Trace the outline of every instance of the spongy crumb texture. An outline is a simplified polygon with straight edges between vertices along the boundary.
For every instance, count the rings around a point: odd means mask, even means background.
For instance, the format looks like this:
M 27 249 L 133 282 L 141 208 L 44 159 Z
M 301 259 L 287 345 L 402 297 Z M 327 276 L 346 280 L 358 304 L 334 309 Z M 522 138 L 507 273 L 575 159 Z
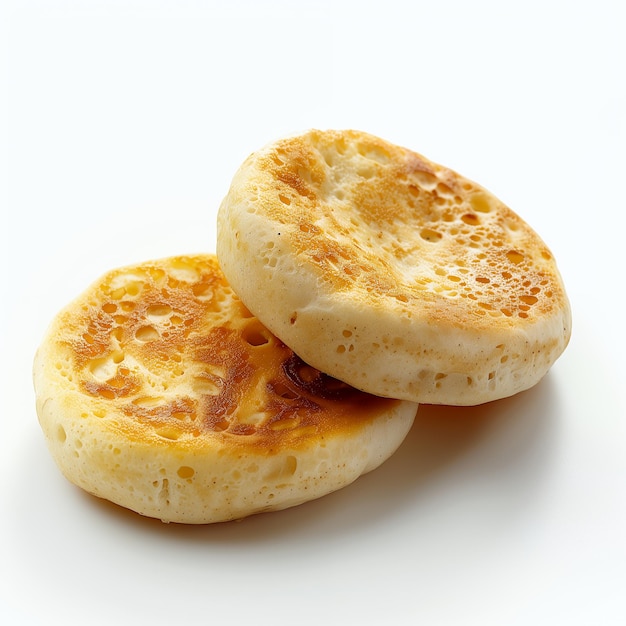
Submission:
M 420 402 L 469 405 L 508 396 L 537 384 L 566 347 L 571 331 L 570 308 L 562 280 L 551 251 L 526 222 L 480 185 L 407 149 L 358 131 L 312 131 L 272 143 L 249 157 L 236 174 L 218 215 L 218 259 L 232 286 L 253 313 L 296 352 L 315 367 L 370 393 Z
M 53 457 L 68 480 L 89 492 L 133 510 L 168 522 L 205 523 L 241 518 L 259 512 L 287 508 L 324 495 L 346 485 L 384 461 L 397 449 L 411 426 L 417 407 L 414 403 L 375 398 L 347 386 L 306 365 L 247 310 L 225 280 L 214 256 L 199 255 L 165 259 L 112 271 L 97 281 L 55 318 L 35 358 L 34 375 L 39 420 Z

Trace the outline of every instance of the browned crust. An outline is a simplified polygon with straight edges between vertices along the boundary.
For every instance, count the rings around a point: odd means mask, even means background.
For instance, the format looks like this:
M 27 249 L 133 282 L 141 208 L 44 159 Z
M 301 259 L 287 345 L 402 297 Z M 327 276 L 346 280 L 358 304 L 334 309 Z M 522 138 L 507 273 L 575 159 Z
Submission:
M 308 260 L 310 266 L 332 290 L 354 290 L 391 297 L 410 308 L 417 302 L 421 312 L 439 324 L 466 325 L 468 314 L 474 325 L 504 323 L 511 317 L 516 327 L 550 315 L 563 308 L 566 296 L 550 250 L 525 221 L 482 187 L 414 152 L 357 131 L 313 131 L 308 134 L 279 141 L 272 148 L 257 155 L 257 167 L 266 186 L 258 200 L 269 219 L 284 225 L 298 255 Z M 357 143 L 360 154 L 372 156 L 360 174 L 341 170 L 343 156 L 349 143 Z M 397 272 L 397 263 L 411 263 L 420 258 L 432 263 L 435 275 L 417 271 L 411 282 Z M 389 245 L 383 240 L 386 232 L 404 229 L 413 233 Z M 367 232 L 372 244 L 359 246 L 357 233 Z M 331 192 L 342 186 L 340 199 Z
M 228 286 L 213 256 L 183 256 L 113 271 L 60 316 L 50 340 L 57 345 L 58 370 L 69 370 L 73 385 L 84 397 L 84 403 L 103 417 L 102 426 L 128 440 L 175 448 L 240 448 L 257 455 L 272 454 L 282 447 L 306 446 L 329 435 L 348 437 L 396 403 L 367 395 L 320 374 L 303 363 L 251 315 Z M 170 393 L 166 388 L 152 389 L 147 384 L 146 371 L 162 381 L 186 380 L 185 393 Z M 108 363 L 107 376 L 93 376 L 102 362 Z M 181 280 L 173 269 L 194 280 Z

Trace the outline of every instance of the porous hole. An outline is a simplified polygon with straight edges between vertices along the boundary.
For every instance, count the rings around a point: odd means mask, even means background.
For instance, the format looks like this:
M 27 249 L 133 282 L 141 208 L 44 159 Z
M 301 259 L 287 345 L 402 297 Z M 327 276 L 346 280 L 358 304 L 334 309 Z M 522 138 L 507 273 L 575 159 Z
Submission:
M 461 220 L 464 224 L 468 224 L 470 226 L 476 226 L 481 223 L 480 222 L 479 218 L 478 220 L 478 215 L 474 215 L 474 213 L 464 213 L 466 214 L 461 216 Z
M 171 426 L 165 426 L 157 429 L 155 431 L 157 435 L 165 439 L 175 441 L 179 439 L 182 433 L 177 429 Z
M 285 473 L 289 475 L 295 474 L 298 465 L 297 460 L 295 456 L 287 456 L 285 463 Z
M 60 424 L 57 428 L 57 438 L 59 442 L 63 443 L 67 440 L 67 435 L 65 429 Z
M 144 326 L 137 329 L 135 333 L 135 338 L 139 341 L 144 343 L 158 339 L 160 335 L 156 329 L 152 326 Z
M 142 284 L 136 282 L 132 282 L 126 286 L 126 293 L 131 296 L 137 296 L 140 291 Z
M 97 359 L 90 362 L 89 369 L 94 377 L 102 381 L 106 381 L 115 376 L 117 369 L 116 365 L 112 358 L 106 357 L 105 358 Z
M 106 303 L 102 306 L 102 310 L 107 313 L 111 314 L 116 312 L 117 310 L 117 305 L 114 303 Z
M 181 421 L 189 420 L 191 421 L 195 421 L 195 414 L 191 411 L 173 411 L 171 415 L 174 419 L 177 419 Z
M 491 204 L 488 198 L 481 194 L 475 194 L 471 199 L 471 204 L 474 211 L 483 213 L 487 213 L 491 212 L 492 208 Z
M 287 206 L 291 204 L 291 199 L 287 196 L 283 194 L 279 194 L 278 196 L 280 201 L 281 202 Z
M 438 182 L 439 182 L 437 177 L 433 174 L 425 171 L 416 171 L 413 173 L 413 177 L 422 188 L 429 190 L 434 189 Z
M 207 395 L 217 395 L 220 393 L 221 389 L 220 385 L 216 381 L 216 380 L 203 377 L 194 377 L 194 389 L 197 393 Z
M 150 396 L 143 396 L 133 400 L 132 403 L 137 406 L 142 407 L 153 407 L 158 406 L 164 403 L 164 399 L 162 397 Z
M 286 457 L 282 463 L 274 468 L 267 474 L 266 479 L 268 482 L 286 478 L 287 477 L 293 476 L 297 468 L 297 461 L 296 457 L 291 455 Z M 269 494 L 269 497 L 273 497 L 273 494 Z
M 188 479 L 193 477 L 195 473 L 195 471 L 192 467 L 186 466 L 182 466 L 178 468 L 177 473 L 179 477 L 184 479 Z
M 375 146 L 371 146 L 360 144 L 357 149 L 360 155 L 384 165 L 387 164 L 390 158 L 389 154 L 383 149 L 379 147 Z
M 201 282 L 193 285 L 192 290 L 193 294 L 199 299 L 204 300 L 210 299 L 212 297 L 213 293 L 211 289 L 209 284 Z
M 442 182 L 437 185 L 436 189 L 437 193 L 438 193 L 444 196 L 454 196 L 454 191 L 446 184 Z
M 506 253 L 506 258 L 512 263 L 516 265 L 520 264 L 524 259 L 524 255 L 519 252 L 515 250 L 511 250 Z
M 528 305 L 534 305 L 538 300 L 538 298 L 532 295 L 522 295 L 524 296 L 520 296 L 520 300 L 523 302 Z
M 270 430 L 277 431 L 290 430 L 294 429 L 298 426 L 300 422 L 299 418 L 295 417 L 288 418 L 284 418 L 273 422 L 269 425 Z
M 162 481 L 160 490 L 158 495 L 159 499 L 167 505 L 169 505 L 169 481 L 166 477 Z
M 434 243 L 440 241 L 442 238 L 442 234 L 439 232 L 428 228 L 424 228 L 420 233 L 421 238 L 429 242 Z
M 157 321 L 171 314 L 172 310 L 171 306 L 164 304 L 155 304 L 157 305 L 152 305 L 147 308 L 146 313 L 149 318 L 156 318 L 156 322 Z
M 269 343 L 269 338 L 265 330 L 256 325 L 250 325 L 244 329 L 242 336 L 245 342 L 252 346 L 261 346 Z
M 357 175 L 363 178 L 367 179 L 371 178 L 375 176 L 375 172 L 372 167 L 364 166 L 362 166 L 356 169 L 356 171 Z

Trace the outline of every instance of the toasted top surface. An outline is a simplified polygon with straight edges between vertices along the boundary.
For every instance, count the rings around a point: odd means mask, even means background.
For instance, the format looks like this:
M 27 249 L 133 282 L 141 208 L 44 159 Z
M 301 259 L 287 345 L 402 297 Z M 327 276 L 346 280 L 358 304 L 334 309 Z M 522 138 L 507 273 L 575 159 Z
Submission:
M 41 425 L 57 447 L 55 454 L 71 479 L 95 493 L 100 493 L 100 483 L 120 474 L 109 457 L 97 461 L 85 442 L 96 435 L 101 456 L 107 447 L 127 453 L 129 465 L 151 464 L 154 458 L 161 469 L 172 463 L 171 480 L 219 480 L 221 471 L 228 473 L 243 459 L 254 460 L 260 465 L 283 454 L 299 461 L 303 469 L 326 442 L 356 441 L 373 452 L 358 473 L 379 464 L 379 447 L 370 445 L 368 428 L 401 412 L 397 425 L 386 426 L 397 433 L 386 441 L 386 456 L 400 444 L 417 407 L 364 394 L 309 367 L 253 317 L 230 288 L 212 255 L 173 257 L 109 272 L 55 319 L 38 353 L 34 369 Z M 222 510 L 195 514 L 186 510 L 155 511 L 149 506 L 139 511 L 174 521 L 212 521 L 244 516 L 262 506 L 248 493 L 246 503 L 220 505 Z M 77 468 L 67 468 L 70 433 L 79 439 L 83 465 L 103 465 L 94 477 L 76 481 Z M 295 475 L 293 488 L 303 500 L 321 495 L 304 480 L 299 488 Z M 261 472 L 238 485 L 239 492 L 254 491 L 263 478 Z M 104 489 L 103 496 L 135 509 L 131 494 L 115 497 Z M 215 496 L 208 492 L 187 507 L 203 509 Z M 281 508 L 278 495 L 273 502 L 263 502 L 263 508 Z M 328 480 L 329 489 L 337 487 L 335 478 Z M 334 461 L 351 464 L 352 460 L 339 458 Z M 145 475 L 150 485 L 155 476 Z
M 533 350 L 550 344 L 550 364 L 568 343 L 571 321 L 566 293 L 553 256 L 543 241 L 521 218 L 481 186 L 409 150 L 358 131 L 313 131 L 278 141 L 252 155 L 240 169 L 220 210 L 217 252 L 224 271 L 243 300 L 258 317 L 301 356 L 325 371 L 374 393 L 430 402 L 466 404 L 508 395 L 535 382 L 546 370 L 546 362 L 530 369 L 525 383 L 506 383 L 501 376 L 498 388 L 465 390 L 461 397 L 450 389 L 413 383 L 411 391 L 406 377 L 393 384 L 395 362 L 387 348 L 381 367 L 374 368 L 378 382 L 356 371 L 368 353 L 384 353 L 376 348 L 384 336 L 407 344 L 401 362 L 414 358 L 413 376 L 458 373 L 474 378 L 482 372 L 458 361 L 476 361 L 476 354 L 457 343 L 470 343 L 481 354 L 518 336 L 514 351 L 531 356 L 519 341 L 520 336 Z M 361 356 L 329 359 L 315 352 L 310 336 L 291 320 L 312 307 L 321 311 L 315 323 L 334 351 L 347 350 L 339 340 L 344 331 L 361 336 Z M 259 297 L 274 273 L 284 276 L 272 298 Z M 434 341 L 422 338 L 425 332 L 439 335 Z M 330 324 L 322 310 L 333 310 Z M 483 333 L 489 340 L 488 344 L 475 338 Z M 490 363 L 487 376 L 496 374 Z M 254 282 L 241 274 L 255 275 Z
M 307 367 L 292 351 L 279 341 L 249 313 L 228 286 L 213 257 L 180 257 L 111 272 L 87 301 L 65 312 L 54 334 L 58 352 L 56 367 L 67 370 L 73 384 L 94 404 L 92 410 L 110 415 L 113 407 L 120 413 L 103 423 L 131 439 L 169 446 L 200 446 L 210 439 L 227 440 L 235 446 L 251 447 L 266 455 L 279 440 L 306 441 L 310 425 L 319 433 L 353 429 L 376 416 L 385 400 L 372 398 Z

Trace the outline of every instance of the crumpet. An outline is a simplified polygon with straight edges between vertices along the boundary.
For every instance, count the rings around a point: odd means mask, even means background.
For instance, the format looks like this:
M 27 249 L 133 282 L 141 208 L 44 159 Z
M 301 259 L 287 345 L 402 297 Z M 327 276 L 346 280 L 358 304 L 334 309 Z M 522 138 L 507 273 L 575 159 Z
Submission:
M 542 378 L 567 345 L 571 330 L 570 308 L 562 280 L 550 250 L 528 224 L 483 187 L 407 149 L 357 131 L 312 131 L 272 143 L 249 157 L 238 170 L 218 214 L 217 254 L 223 271 L 242 301 L 269 329 L 314 367 L 368 393 L 426 403 L 470 405 L 502 398 L 531 387 Z
M 255 513 L 294 506 L 338 489 L 385 461 L 400 445 L 412 424 L 417 404 L 373 397 L 334 380 L 307 365 L 251 315 L 226 282 L 213 255 L 170 258 L 115 270 L 103 276 L 55 318 L 35 358 L 34 375 L 39 420 L 54 460 L 68 479 L 86 491 L 135 511 L 167 522 L 206 523 L 240 518 Z

